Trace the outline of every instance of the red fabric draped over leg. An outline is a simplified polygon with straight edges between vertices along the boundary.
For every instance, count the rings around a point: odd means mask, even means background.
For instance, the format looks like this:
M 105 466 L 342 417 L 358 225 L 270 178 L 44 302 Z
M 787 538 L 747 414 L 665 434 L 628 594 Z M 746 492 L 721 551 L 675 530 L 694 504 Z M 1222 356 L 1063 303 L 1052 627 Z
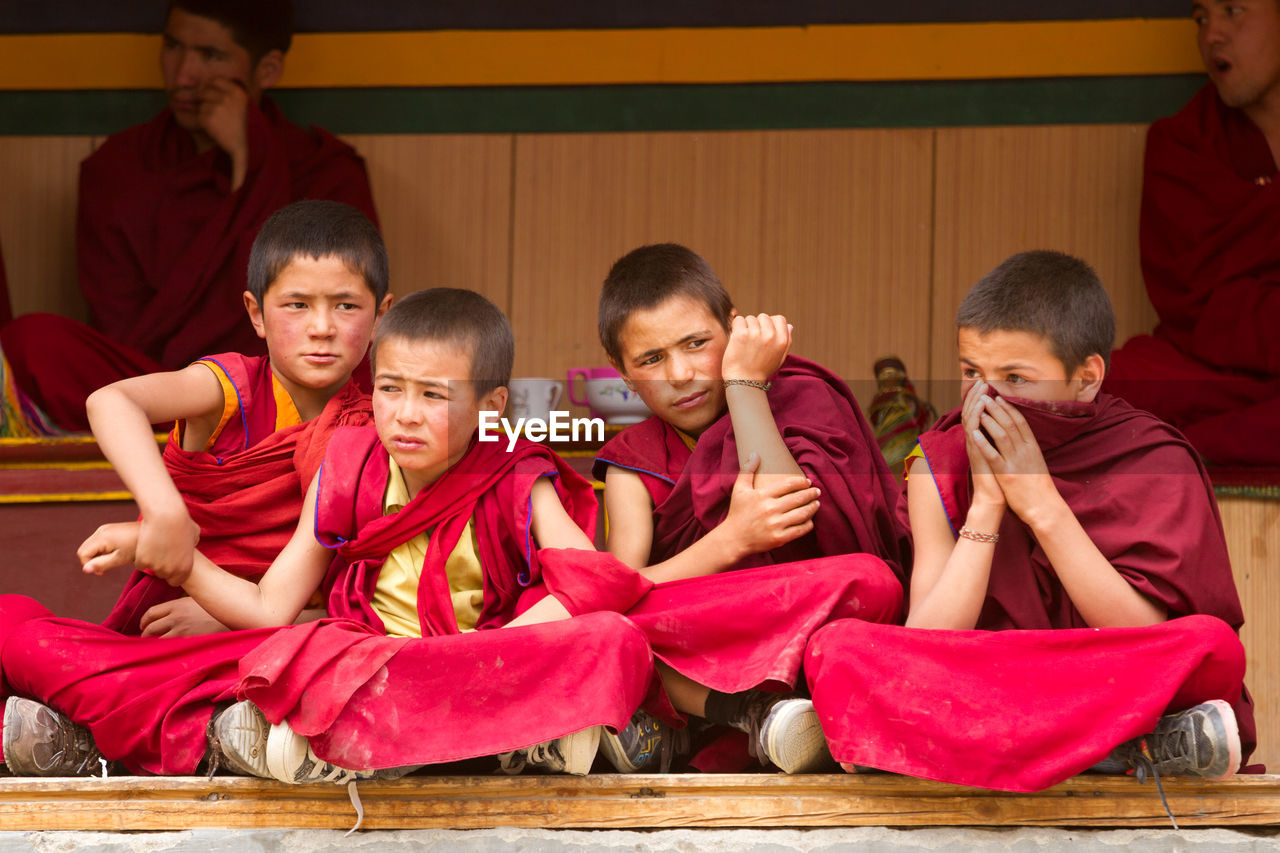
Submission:
M 166 370 L 165 366 L 138 351 L 114 341 L 88 326 L 57 315 L 41 313 L 23 315 L 0 329 L 0 343 L 18 388 L 38 404 L 49 417 L 62 428 L 75 431 L 89 431 L 85 407 L 86 398 L 95 390 L 118 380 Z
M 1235 707 L 1246 758 L 1256 741 L 1252 710 L 1243 700 L 1244 649 L 1231 627 L 1216 617 L 1197 615 L 1139 628 L 978 631 L 922 630 L 845 620 L 828 626 L 812 637 L 806 657 L 806 670 L 816 707 L 836 760 L 938 781 L 1011 791 L 1039 791 L 1090 768 L 1123 741 L 1152 732 L 1160 715 L 1213 699 L 1227 700 Z
M 778 692 L 791 689 L 797 682 L 808 637 L 825 624 L 836 619 L 857 618 L 875 621 L 895 621 L 901 616 L 902 588 L 891 568 L 881 559 L 867 554 L 853 554 L 733 571 L 716 575 L 658 584 L 626 615 L 645 633 L 657 658 L 698 683 L 729 694 L 757 687 Z
M 279 628 L 175 638 L 127 637 L 92 623 L 52 617 L 33 618 L 39 605 L 23 596 L 6 596 L 0 603 L 0 625 L 4 626 L 4 643 L 0 653 L 0 666 L 10 691 L 45 703 L 90 729 L 99 748 L 108 759 L 119 760 L 132 772 L 186 775 L 193 774 L 206 751 L 206 727 L 218 703 L 233 701 L 240 660 Z
M 617 613 L 600 612 L 561 621 L 523 627 L 420 638 L 389 638 L 351 620 L 332 620 L 283 630 L 244 659 L 241 695 L 255 702 L 273 723 L 286 719 L 296 732 L 308 736 L 316 754 L 341 766 L 363 769 L 441 763 L 512 751 L 600 724 L 623 729 L 655 681 L 652 657 L 643 633 Z

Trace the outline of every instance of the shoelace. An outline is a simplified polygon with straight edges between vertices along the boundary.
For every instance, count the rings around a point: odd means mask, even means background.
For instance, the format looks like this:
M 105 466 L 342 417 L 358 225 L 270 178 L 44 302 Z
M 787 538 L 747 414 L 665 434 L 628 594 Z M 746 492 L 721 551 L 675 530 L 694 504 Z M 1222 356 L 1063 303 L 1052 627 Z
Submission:
M 1149 754 L 1144 741 L 1140 749 L 1135 750 L 1128 758 L 1134 769 L 1134 775 L 1140 784 L 1144 784 L 1149 775 L 1154 778 L 1161 801 L 1174 829 L 1178 830 L 1178 825 L 1169 805 L 1163 789 L 1160 774 Z

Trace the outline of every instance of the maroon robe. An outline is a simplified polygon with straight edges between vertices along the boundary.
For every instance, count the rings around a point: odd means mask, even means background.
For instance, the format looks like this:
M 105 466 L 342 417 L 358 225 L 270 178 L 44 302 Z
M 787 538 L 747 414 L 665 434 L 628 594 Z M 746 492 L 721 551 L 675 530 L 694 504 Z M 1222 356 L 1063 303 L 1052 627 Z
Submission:
M 248 108 L 249 167 L 243 186 L 231 193 L 229 159 L 218 147 L 197 154 L 191 134 L 177 125 L 168 108 L 150 121 L 109 137 L 81 166 L 77 243 L 80 284 L 90 310 L 92 330 L 50 314 L 23 316 L 0 331 L 0 340 L 18 386 L 63 428 L 85 431 L 84 401 L 93 390 L 120 378 L 182 367 L 204 353 L 226 351 L 261 355 L 265 347 L 245 318 L 243 304 L 248 254 L 259 228 L 271 213 L 296 200 L 315 198 L 349 203 L 377 222 L 363 161 L 350 146 L 318 128 L 307 131 L 287 121 L 269 97 L 260 106 Z
M 497 753 L 600 724 L 621 728 L 655 684 L 650 651 L 642 633 L 614 611 L 629 608 L 652 584 L 609 555 L 590 551 L 537 549 L 532 539 L 531 494 L 535 480 L 550 475 L 570 516 L 583 531 L 594 530 L 597 504 L 591 486 L 544 446 L 521 440 L 510 453 L 495 443 L 474 442 L 463 458 L 395 515 L 382 514 L 389 458 L 372 428 L 341 430 L 333 437 L 321 475 L 316 512 L 317 539 L 337 551 L 325 583 L 330 615 L 346 620 L 285 629 L 243 660 L 241 692 L 276 722 L 286 718 L 295 731 L 310 737 L 317 755 L 344 766 L 373 767 L 431 764 Z M 423 639 L 388 638 L 372 604 L 378 573 L 391 549 L 428 530 L 432 530 L 419 587 L 418 606 Z M 484 581 L 483 606 L 473 634 L 459 633 L 444 566 L 469 520 L 473 524 Z M 550 591 L 578 618 L 528 629 L 495 631 Z
M 1092 629 L 1080 616 L 1028 528 L 1011 512 L 1005 513 L 994 554 L 987 596 L 975 631 L 926 630 L 843 622 L 826 627 L 811 640 L 805 663 L 815 703 L 837 760 L 931 779 L 1008 790 L 1039 790 L 1089 768 L 1123 741 L 1151 732 L 1161 714 L 1211 699 L 1227 699 L 1236 711 L 1246 758 L 1256 742 L 1252 706 L 1243 688 L 1244 652 L 1236 634 L 1243 620 L 1211 485 L 1193 450 L 1173 427 L 1105 393 L 1093 403 L 1039 403 L 1015 400 L 1035 433 L 1056 486 L 1096 546 L 1132 586 L 1167 609 L 1170 621 L 1151 627 Z M 919 439 L 953 531 L 963 526 L 973 490 L 958 409 Z
M 807 638 L 830 620 L 854 617 L 879 622 L 899 620 L 903 595 L 900 571 L 906 548 L 905 536 L 893 515 L 898 489 L 847 385 L 818 365 L 790 356 L 775 376 L 768 399 L 779 431 L 798 465 L 823 493 L 813 532 L 774 551 L 752 556 L 723 573 L 659 584 L 626 615 L 645 632 L 658 659 L 700 684 L 727 693 L 756 688 L 784 692 L 797 686 Z M 602 448 L 593 471 L 602 480 L 611 464 L 637 472 L 654 502 L 654 535 L 649 564 L 665 561 L 694 543 L 724 520 L 739 466 L 731 421 L 727 414 L 703 432 L 692 452 L 673 428 L 655 416 L 622 431 Z M 710 748 L 694 760 L 702 770 L 737 770 L 747 766 L 743 743 L 733 748 Z
M 791 355 L 773 377 L 768 399 L 780 435 L 797 464 L 822 494 L 812 532 L 772 551 L 748 557 L 734 568 L 768 565 L 859 551 L 883 558 L 900 578 L 909 559 L 909 541 L 893 515 L 900 490 L 878 449 L 878 445 L 846 383 L 817 364 Z M 645 485 L 654 503 L 654 534 L 649 564 L 660 562 L 688 548 L 725 520 L 740 465 L 731 422 L 727 412 L 701 434 L 691 452 L 675 429 L 656 416 L 623 430 L 601 449 L 592 471 L 602 482 L 609 465 L 636 471 Z
M 167 469 L 200 531 L 199 549 L 209 559 L 230 573 L 253 580 L 260 578 L 294 533 L 307 488 L 318 469 L 330 436 L 339 426 L 369 424 L 371 414 L 368 397 L 351 381 L 332 397 L 320 415 L 307 422 L 276 431 L 276 406 L 269 358 L 226 353 L 204 359 L 220 366 L 234 385 L 239 407 L 207 450 L 194 452 L 181 449 L 177 426 L 162 453 Z M 139 621 L 149 607 L 182 596 L 182 591 L 147 573 L 135 571 L 103 625 L 126 634 L 140 634 Z
M 25 596 L 0 596 L 0 669 L 9 690 L 48 703 L 89 728 L 103 754 L 137 772 L 193 774 L 205 750 L 205 729 L 216 706 L 240 696 L 254 700 L 274 722 L 286 718 L 326 759 L 357 768 L 445 762 L 528 746 L 598 724 L 621 728 L 657 683 L 651 653 L 642 633 L 622 616 L 595 608 L 629 606 L 650 584 L 606 554 L 534 549 L 530 536 L 529 501 L 534 480 L 551 475 L 569 513 L 585 530 L 594 528 L 594 500 L 590 486 L 545 448 L 524 442 L 511 454 L 479 442 L 443 477 L 392 517 L 380 512 L 387 471 L 386 456 L 371 427 L 336 432 L 325 463 L 316 520 L 325 542 L 343 538 L 327 581 L 332 611 L 361 619 L 329 619 L 303 625 L 178 638 L 130 637 L 78 620 L 56 619 Z M 392 547 L 435 524 L 420 590 L 423 639 L 387 638 L 368 603 L 382 558 Z M 461 635 L 437 577 L 469 511 L 486 577 L 482 630 Z M 492 630 L 550 589 L 579 617 L 515 630 Z
M 1280 447 L 1271 437 L 1280 430 L 1280 304 L 1280 189 L 1276 182 L 1277 168 L 1263 133 L 1240 111 L 1224 106 L 1212 85 L 1206 85 L 1179 114 L 1155 122 L 1148 132 L 1140 229 L 1142 264 L 1147 291 L 1161 321 L 1152 336 L 1137 336 L 1113 354 L 1107 389 L 1177 425 L 1208 460 L 1224 465 L 1280 467 Z

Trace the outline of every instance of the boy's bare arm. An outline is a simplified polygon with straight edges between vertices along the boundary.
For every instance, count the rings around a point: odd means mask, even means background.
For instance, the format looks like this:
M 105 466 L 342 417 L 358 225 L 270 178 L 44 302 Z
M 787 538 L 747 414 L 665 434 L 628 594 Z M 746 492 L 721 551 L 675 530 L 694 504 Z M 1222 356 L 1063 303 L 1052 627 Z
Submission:
M 609 520 L 609 551 L 655 583 L 713 574 L 733 567 L 747 556 L 776 548 L 808 533 L 813 527 L 812 517 L 817 511 L 819 490 L 811 487 L 804 476 L 780 478 L 760 487 L 752 486 L 757 479 L 758 456 L 751 454 L 737 476 L 726 519 L 684 551 L 652 566 L 647 565 L 653 536 L 653 508 L 647 490 L 634 472 L 612 467 L 606 473 L 606 504 Z
M 1133 587 L 1100 552 L 1056 488 L 1029 424 L 1016 408 L 1003 399 L 985 398 L 981 422 L 995 445 L 978 435 L 975 439 L 1002 490 L 1010 509 L 1031 529 L 1076 609 L 1091 627 L 1115 627 L 1152 625 L 1166 620 L 1167 611 Z
M 314 591 L 319 587 L 334 553 L 316 540 L 313 530 L 318 474 L 307 491 L 298 525 L 292 537 L 258 584 L 229 574 L 197 552 L 194 567 L 182 588 L 211 616 L 232 629 L 282 626 L 292 624 L 305 607 Z
M 151 425 L 181 419 L 197 423 L 220 415 L 224 404 L 221 384 L 207 367 L 197 364 L 178 371 L 137 377 L 114 383 L 96 391 L 87 399 L 86 408 L 89 422 L 100 447 L 136 500 L 142 516 L 135 557 L 138 565 L 179 581 L 190 570 L 200 530 L 191 519 L 182 498 L 165 467 Z
M 744 465 L 751 454 L 756 453 L 760 460 L 757 477 L 764 483 L 775 477 L 803 474 L 783 441 L 768 403 L 767 392 L 749 385 L 730 384 L 725 387 L 726 400 L 733 427 L 740 465 Z M 759 314 L 755 316 L 735 316 L 732 322 L 729 341 L 722 362 L 722 377 L 726 380 L 744 380 L 763 383 L 779 369 L 791 346 L 792 328 L 784 316 Z

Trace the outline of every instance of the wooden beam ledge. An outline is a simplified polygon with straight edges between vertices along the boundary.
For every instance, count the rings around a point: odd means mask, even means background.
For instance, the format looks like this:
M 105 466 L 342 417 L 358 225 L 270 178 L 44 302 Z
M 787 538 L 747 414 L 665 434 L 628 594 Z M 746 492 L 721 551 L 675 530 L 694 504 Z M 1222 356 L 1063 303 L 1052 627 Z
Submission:
M 1035 794 L 1004 793 L 886 775 L 601 775 L 582 777 L 419 776 L 395 781 L 360 783 L 366 829 L 615 828 L 906 826 L 992 826 L 1161 827 L 1169 824 L 1153 782 L 1142 785 L 1127 777 L 1080 777 Z M 193 828 L 350 828 L 355 817 L 344 786 L 291 786 L 245 777 L 119 777 L 102 779 L 0 778 L 0 812 L 5 830 L 169 830 Z M 1280 776 L 1247 776 L 1219 782 L 1183 779 L 1164 780 L 1165 793 L 1181 827 L 1280 826 Z

